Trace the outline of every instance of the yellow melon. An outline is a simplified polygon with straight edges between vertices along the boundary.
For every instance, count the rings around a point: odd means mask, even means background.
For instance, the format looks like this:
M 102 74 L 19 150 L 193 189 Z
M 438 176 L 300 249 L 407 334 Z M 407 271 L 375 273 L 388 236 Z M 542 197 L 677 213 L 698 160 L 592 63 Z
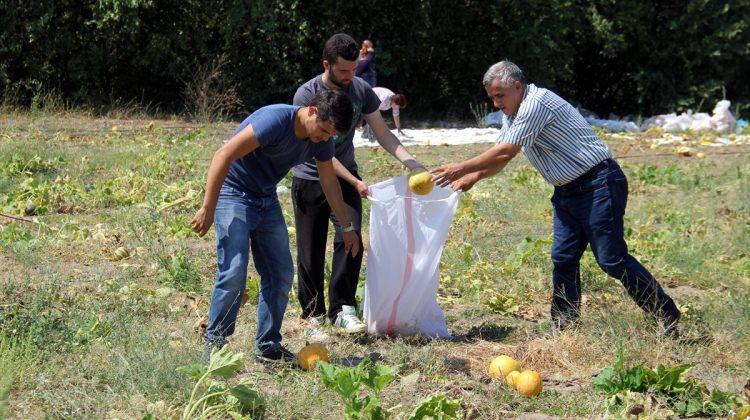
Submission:
M 518 362 L 512 358 L 505 355 L 501 355 L 492 360 L 489 367 L 489 372 L 490 376 L 496 379 L 501 380 L 505 379 L 512 371 L 518 370 Z
M 122 247 L 118 247 L 114 252 L 114 258 L 115 260 L 119 260 L 124 259 L 129 257 L 129 252 L 126 248 Z
M 313 343 L 305 346 L 298 352 L 297 359 L 299 366 L 303 369 L 309 371 L 313 371 L 318 360 L 322 360 L 328 362 L 330 361 L 328 352 L 324 345 L 317 343 Z
M 430 193 L 434 187 L 434 183 L 432 179 L 432 174 L 424 169 L 419 168 L 412 171 L 409 176 L 408 181 L 409 186 L 415 194 L 421 195 L 425 195 Z
M 538 395 L 542 390 L 542 381 L 541 376 L 538 372 L 531 370 L 522 371 L 515 382 L 516 388 L 520 393 L 527 397 L 532 397 Z
M 745 408 L 738 409 L 737 413 L 732 417 L 731 416 L 731 420 L 746 420 L 749 416 L 750 418 L 750 405 L 748 406 L 743 407 Z
M 520 375 L 520 371 L 515 370 L 513 371 L 512 371 L 507 375 L 505 379 L 508 386 L 515 389 L 516 387 L 516 383 Z
M 685 146 L 682 146 L 675 150 L 677 154 L 682 156 L 689 157 L 693 155 L 693 149 L 690 148 Z

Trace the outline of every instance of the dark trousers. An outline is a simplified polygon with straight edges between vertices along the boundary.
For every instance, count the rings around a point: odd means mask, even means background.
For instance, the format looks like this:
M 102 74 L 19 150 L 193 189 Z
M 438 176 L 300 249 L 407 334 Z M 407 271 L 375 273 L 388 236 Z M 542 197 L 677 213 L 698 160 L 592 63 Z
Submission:
M 319 181 L 311 181 L 294 177 L 292 184 L 292 199 L 294 208 L 297 243 L 298 297 L 302 310 L 302 318 L 327 314 L 324 296 L 325 266 L 325 253 L 328 234 L 329 220 L 333 222 L 335 230 L 331 278 L 328 287 L 329 302 L 328 317 L 334 322 L 343 305 L 356 306 L 356 292 L 362 261 L 363 250 L 361 238 L 362 205 L 361 198 L 353 186 L 339 178 L 342 193 L 348 218 L 354 225 L 360 241 L 360 251 L 356 257 L 346 254 L 341 229 L 327 201 Z M 352 172 L 358 178 L 357 172 Z
M 580 309 L 580 258 L 589 243 L 599 266 L 610 276 L 620 280 L 628 293 L 639 306 L 659 319 L 671 322 L 679 319 L 680 313 L 675 304 L 647 269 L 629 253 L 624 238 L 623 221 L 628 195 L 627 179 L 618 164 L 611 159 L 607 159 L 571 183 L 555 188 L 551 201 L 554 209 L 554 237 L 551 253 L 553 265 L 553 292 L 551 314 L 553 321 L 563 324 L 578 317 Z

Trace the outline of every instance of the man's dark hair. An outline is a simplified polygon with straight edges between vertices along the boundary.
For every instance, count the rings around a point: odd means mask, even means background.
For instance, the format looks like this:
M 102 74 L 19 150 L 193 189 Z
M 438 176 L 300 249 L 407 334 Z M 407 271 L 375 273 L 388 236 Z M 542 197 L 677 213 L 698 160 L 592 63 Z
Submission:
M 322 58 L 332 64 L 336 63 L 338 56 L 348 61 L 353 61 L 357 60 L 359 53 L 359 47 L 353 38 L 347 34 L 343 33 L 339 33 L 330 37 L 325 44 Z
M 318 112 L 318 118 L 324 122 L 330 122 L 338 134 L 345 134 L 349 132 L 352 126 L 353 114 L 353 106 L 351 100 L 346 94 L 339 90 L 320 90 L 314 97 L 310 105 L 316 107 Z

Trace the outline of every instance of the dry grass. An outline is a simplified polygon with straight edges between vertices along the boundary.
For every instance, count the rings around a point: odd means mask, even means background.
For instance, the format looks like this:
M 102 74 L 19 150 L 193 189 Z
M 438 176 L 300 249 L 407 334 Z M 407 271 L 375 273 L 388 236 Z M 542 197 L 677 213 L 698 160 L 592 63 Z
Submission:
M 630 247 L 666 286 L 679 305 L 692 304 L 681 341 L 657 338 L 654 325 L 641 313 L 618 284 L 601 273 L 590 256 L 585 257 L 583 314 L 579 327 L 549 339 L 543 338 L 549 310 L 549 188 L 537 179 L 523 158 L 514 160 L 503 175 L 484 182 L 464 197 L 443 254 L 439 299 L 455 339 L 444 341 L 335 335 L 330 350 L 335 362 L 348 365 L 368 356 L 397 370 L 397 379 L 381 395 L 385 406 L 406 414 L 423 398 L 438 393 L 462 399 L 469 418 L 503 418 L 536 414 L 577 417 L 604 415 L 604 396 L 591 388 L 592 377 L 614 361 L 614 345 L 622 343 L 628 363 L 666 364 L 693 363 L 692 375 L 721 390 L 740 392 L 750 373 L 747 251 L 750 241 L 747 217 L 750 184 L 747 146 L 701 149 L 710 155 L 702 160 L 674 155 L 669 148 L 650 149 L 649 133 L 633 141 L 607 140 L 630 176 L 631 190 L 627 222 L 632 228 Z M 34 371 L 33 379 L 15 381 L 9 395 L 11 418 L 65 417 L 134 418 L 150 412 L 161 419 L 178 415 L 192 384 L 174 369 L 196 361 L 201 351 L 200 326 L 205 320 L 215 269 L 213 237 L 180 236 L 179 220 L 191 217 L 198 202 L 180 205 L 152 217 L 147 210 L 179 198 L 187 189 L 201 189 L 210 155 L 232 129 L 232 124 L 199 125 L 170 120 L 99 118 L 68 110 L 65 114 L 5 114 L 0 130 L 0 164 L 13 156 L 63 157 L 65 163 L 31 176 L 41 181 L 59 181 L 70 188 L 60 199 L 75 210 L 38 216 L 43 225 L 21 223 L 18 235 L 0 240 L 0 325 L 15 329 L 0 331 L 0 337 L 19 336 L 30 340 L 33 356 L 25 360 Z M 267 399 L 269 418 L 341 418 L 343 410 L 336 396 L 324 388 L 317 375 L 292 369 L 270 370 L 249 358 L 243 373 Z M 543 374 L 545 390 L 537 399 L 525 399 L 486 376 L 487 363 L 497 354 L 508 354 Z M 163 274 L 152 253 L 162 248 L 168 255 L 183 251 L 201 279 L 199 293 L 175 290 L 165 298 L 156 296 Z M 402 172 L 381 150 L 361 149 L 356 151 L 365 179 L 373 182 Z M 412 151 L 429 166 L 474 155 L 488 146 L 471 145 L 455 147 L 418 147 Z M 252 354 L 257 308 L 251 302 L 242 308 L 231 348 Z M 294 350 L 304 346 L 298 305 L 292 293 L 283 328 L 284 343 Z M 481 302 L 490 291 L 517 296 L 520 306 L 515 314 L 498 315 Z M 120 202 L 102 192 L 107 185 L 124 190 L 143 184 L 145 194 L 131 203 Z M 12 175 L 1 181 L 0 200 L 17 192 L 27 175 Z M 517 269 L 509 269 L 518 246 L 528 235 L 534 247 Z M 680 171 L 661 185 L 633 173 L 642 168 L 658 180 L 667 178 L 670 166 Z M 120 245 L 132 251 L 126 260 L 113 260 L 111 251 Z M 292 214 L 289 195 L 280 197 L 287 216 Z M 106 184 L 121 176 L 127 183 Z M 5 233 L 11 224 L 0 217 Z

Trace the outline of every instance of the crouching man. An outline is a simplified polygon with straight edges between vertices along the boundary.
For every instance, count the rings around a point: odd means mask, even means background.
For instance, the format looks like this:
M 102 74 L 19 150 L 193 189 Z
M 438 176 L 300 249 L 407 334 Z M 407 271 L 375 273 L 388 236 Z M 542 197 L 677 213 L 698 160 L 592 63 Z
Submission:
M 293 166 L 314 158 L 324 194 L 342 228 L 345 251 L 353 256 L 359 254 L 359 239 L 347 215 L 339 183 L 333 168 L 334 144 L 328 140 L 334 135 L 347 133 L 352 125 L 353 109 L 350 99 L 341 91 L 325 90 L 317 93 L 309 106 L 271 105 L 257 110 L 239 125 L 232 138 L 215 153 L 209 168 L 203 204 L 189 224 L 202 236 L 215 224 L 218 272 L 210 304 L 209 323 L 204 336 L 206 356 L 210 356 L 211 348 L 224 346 L 234 331 L 236 319 L 246 285 L 248 260 L 251 251 L 255 267 L 261 278 L 258 305 L 258 327 L 254 352 L 260 361 L 293 361 L 295 356 L 281 345 L 281 326 L 293 280 L 294 270 L 286 224 L 276 192 L 277 185 Z

